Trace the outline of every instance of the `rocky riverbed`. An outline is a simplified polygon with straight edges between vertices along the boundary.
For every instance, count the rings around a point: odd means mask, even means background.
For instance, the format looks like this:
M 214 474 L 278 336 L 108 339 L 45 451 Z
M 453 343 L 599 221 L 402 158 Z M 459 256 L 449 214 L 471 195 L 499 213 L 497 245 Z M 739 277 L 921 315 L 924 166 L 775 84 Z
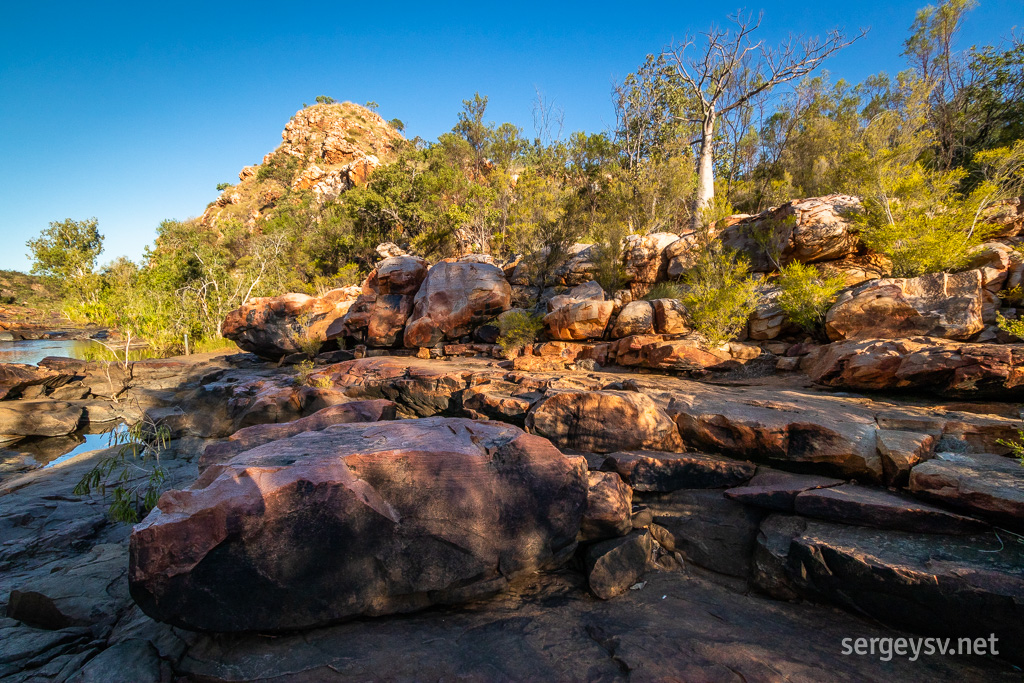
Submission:
M 161 459 L 168 478 L 158 509 L 137 527 L 110 522 L 102 497 L 73 495 L 75 484 L 108 450 L 77 456 L 54 467 L 7 475 L 0 483 L 0 593 L 8 615 L 0 624 L 0 673 L 4 680 L 569 680 L 821 680 L 824 670 L 834 680 L 1018 680 L 1024 618 L 1024 471 L 999 443 L 1022 426 L 1016 404 L 838 393 L 799 373 L 723 375 L 714 383 L 623 368 L 524 370 L 485 356 L 454 355 L 432 359 L 390 355 L 339 361 L 345 351 L 320 356 L 313 374 L 300 384 L 293 366 L 268 363 L 248 354 L 195 356 L 116 367 L 65 359 L 45 360 L 34 384 L 24 376 L 3 406 L 5 434 L 46 414 L 56 432 L 114 418 L 132 420 L 145 414 L 171 428 L 173 440 Z M 843 655 L 844 638 L 986 637 L 997 634 L 999 657 L 892 657 Z

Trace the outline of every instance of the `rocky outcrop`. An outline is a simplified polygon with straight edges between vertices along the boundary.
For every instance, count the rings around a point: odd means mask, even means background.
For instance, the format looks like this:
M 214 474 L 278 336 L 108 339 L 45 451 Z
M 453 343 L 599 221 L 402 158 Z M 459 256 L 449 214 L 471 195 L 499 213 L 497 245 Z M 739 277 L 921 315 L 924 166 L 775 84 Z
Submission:
M 287 630 L 319 626 L 353 616 L 406 612 L 437 604 L 460 602 L 501 591 L 516 575 L 558 565 L 571 557 L 585 507 L 587 486 L 584 459 L 565 457 L 547 441 L 510 426 L 459 419 L 433 418 L 372 424 L 342 424 L 268 443 L 210 467 L 190 489 L 164 493 L 155 511 L 131 533 L 129 581 L 133 598 L 152 617 L 186 628 L 217 631 Z
M 65 385 L 75 377 L 74 373 L 59 372 L 48 368 L 22 364 L 10 363 L 0 363 L 0 400 L 7 398 L 18 398 L 28 387 L 40 387 L 46 389 L 53 389 Z
M 826 315 L 826 331 L 832 340 L 876 338 L 902 338 L 918 336 L 927 336 L 961 340 L 965 340 L 983 330 L 982 307 L 983 272 L 976 269 L 956 274 L 936 273 L 908 279 L 904 278 L 873 280 L 857 288 L 843 293 Z
M 681 489 L 724 488 L 737 486 L 750 479 L 755 474 L 755 465 L 751 462 L 697 453 L 669 453 L 653 451 L 614 452 L 606 457 L 600 468 L 618 473 L 635 491 L 652 492 L 669 492 Z
M 283 356 L 302 351 L 304 340 L 324 340 L 331 325 L 346 314 L 356 298 L 356 288 L 343 288 L 330 291 L 321 298 L 298 293 L 290 293 L 275 297 L 259 297 L 251 299 L 244 305 L 228 313 L 222 325 L 221 334 L 236 343 L 241 348 L 268 360 L 277 360 Z
M 746 252 L 751 259 L 754 271 L 771 271 L 776 266 L 765 250 L 775 252 L 780 266 L 791 262 L 814 263 L 842 259 L 854 255 L 858 240 L 851 217 L 860 210 L 861 202 L 857 197 L 835 194 L 821 197 L 795 200 L 752 216 L 741 218 L 722 231 L 721 240 L 727 247 Z
M 404 345 L 409 348 L 430 347 L 443 340 L 456 340 L 470 333 L 477 326 L 493 318 L 511 307 L 511 289 L 501 269 L 489 264 L 470 262 L 442 262 L 431 268 L 415 297 L 413 310 L 405 329 Z
M 426 261 L 417 257 L 403 255 L 385 257 L 364 281 L 360 294 L 343 318 L 335 320 L 326 330 L 327 339 L 350 337 L 374 347 L 391 347 L 401 344 L 405 326 L 413 308 L 414 298 L 427 275 L 428 265 Z
M 588 489 L 586 510 L 581 525 L 581 541 L 591 541 L 624 536 L 632 530 L 632 489 L 615 473 L 590 471 L 588 475 Z
M 669 259 L 666 255 L 666 249 L 681 238 L 674 233 L 659 232 L 645 235 L 628 235 L 623 246 L 623 256 L 626 279 L 630 284 L 630 289 L 635 299 L 641 297 L 648 293 L 655 283 L 666 278 Z
M 80 404 L 47 400 L 21 401 L 0 403 L 0 443 L 17 440 L 23 437 L 36 436 L 54 437 L 68 435 L 77 430 L 84 418 L 84 407 Z
M 870 340 L 837 342 L 820 348 L 806 360 L 803 366 L 815 381 L 831 387 L 864 390 L 888 390 L 929 391 L 945 396 L 985 397 L 992 396 L 1008 398 L 1024 393 L 1024 346 L 962 343 L 930 338 L 915 338 L 898 340 Z
M 616 391 L 562 391 L 551 395 L 539 402 L 527 416 L 527 430 L 550 439 L 561 448 L 598 453 L 635 450 L 677 451 L 682 448 L 678 434 L 671 419 L 648 397 L 640 393 Z
M 656 332 L 660 334 L 671 335 L 686 334 L 691 331 L 685 309 L 681 302 L 676 299 L 657 299 L 652 302 L 654 310 Z

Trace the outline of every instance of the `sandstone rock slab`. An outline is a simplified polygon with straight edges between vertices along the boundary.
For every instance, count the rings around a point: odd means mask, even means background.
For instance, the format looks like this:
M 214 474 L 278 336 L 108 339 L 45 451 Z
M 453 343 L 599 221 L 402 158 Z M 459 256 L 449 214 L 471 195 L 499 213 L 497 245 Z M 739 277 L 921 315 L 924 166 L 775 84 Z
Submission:
M 617 472 L 634 490 L 666 492 L 684 489 L 724 488 L 738 486 L 755 475 L 756 466 L 751 462 L 697 453 L 671 453 L 651 451 L 614 452 L 607 456 L 602 466 L 603 470 Z
M 133 598 L 152 617 L 189 629 L 219 631 L 286 630 L 322 625 L 350 617 L 412 611 L 435 604 L 458 602 L 501 591 L 512 577 L 565 562 L 573 553 L 586 501 L 585 460 L 563 456 L 549 442 L 510 426 L 459 419 L 430 418 L 370 424 L 342 424 L 268 443 L 212 467 L 189 489 L 164 493 L 155 511 L 131 532 L 129 580 Z
M 430 347 L 443 340 L 455 340 L 470 333 L 474 327 L 488 321 L 511 307 L 511 288 L 500 268 L 486 263 L 459 262 L 455 263 L 442 262 L 431 268 L 415 297 L 413 310 L 406 325 L 404 343 L 407 348 Z

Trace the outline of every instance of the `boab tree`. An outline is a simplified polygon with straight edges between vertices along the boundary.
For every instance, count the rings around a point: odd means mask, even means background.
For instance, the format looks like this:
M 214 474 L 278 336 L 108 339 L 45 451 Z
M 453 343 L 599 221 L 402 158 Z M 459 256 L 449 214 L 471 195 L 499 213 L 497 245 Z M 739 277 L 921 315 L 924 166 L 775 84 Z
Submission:
M 742 15 L 738 13 L 728 17 L 732 28 L 712 27 L 704 36 L 704 44 L 693 56 L 690 51 L 697 48 L 696 40 L 689 37 L 666 48 L 662 55 L 687 103 L 684 121 L 698 128 L 698 183 L 694 205 L 693 222 L 699 225 L 702 210 L 714 200 L 714 141 L 716 120 L 746 105 L 755 98 L 766 95 L 778 85 L 804 77 L 820 66 L 829 56 L 865 35 L 864 30 L 849 40 L 841 30 L 830 30 L 824 38 L 790 38 L 777 47 L 768 47 L 761 41 L 754 41 L 752 35 L 760 26 L 763 15 Z

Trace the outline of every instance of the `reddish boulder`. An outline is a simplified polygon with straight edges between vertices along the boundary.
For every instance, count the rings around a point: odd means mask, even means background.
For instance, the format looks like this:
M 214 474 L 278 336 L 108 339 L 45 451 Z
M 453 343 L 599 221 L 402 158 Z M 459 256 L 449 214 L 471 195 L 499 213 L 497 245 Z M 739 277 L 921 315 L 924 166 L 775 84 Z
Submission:
M 466 601 L 500 592 L 514 576 L 560 565 L 572 557 L 586 502 L 586 461 L 562 455 L 550 442 L 510 426 L 462 419 L 430 418 L 370 424 L 341 424 L 265 444 L 209 468 L 189 490 L 165 492 L 153 513 L 134 529 L 130 541 L 129 586 L 134 599 L 152 618 L 188 629 L 224 632 L 292 630 L 315 627 L 360 615 L 380 615 Z
M 303 350 L 301 344 L 304 339 L 315 339 L 324 340 L 331 325 L 346 314 L 355 298 L 351 288 L 335 289 L 320 298 L 298 293 L 290 293 L 275 297 L 261 297 L 250 299 L 246 304 L 232 311 L 226 316 L 221 329 L 223 336 L 236 342 L 239 347 L 267 359 L 276 360 L 283 356 Z
M 598 339 L 603 336 L 615 306 L 614 301 L 582 300 L 569 303 L 558 308 L 544 317 L 543 321 L 550 335 L 555 339 L 567 341 L 590 339 Z
M 414 298 L 428 272 L 427 262 L 421 258 L 405 255 L 387 257 L 381 261 L 365 280 L 359 297 L 345 316 L 335 322 L 327 331 L 327 338 L 352 337 L 374 347 L 390 347 L 400 343 L 404 327 L 413 308 Z
M 610 472 L 592 472 L 588 472 L 588 487 L 587 504 L 581 527 L 580 541 L 591 541 L 627 535 L 632 529 L 632 490 L 617 474 Z
M 240 453 L 264 444 L 305 432 L 320 431 L 332 425 L 360 422 L 371 422 L 396 419 L 396 405 L 390 401 L 380 399 L 365 401 L 356 401 L 328 406 L 308 416 L 288 422 L 253 425 L 239 430 L 224 441 L 212 444 L 206 448 L 198 463 L 200 473 L 210 466 L 225 462 Z
M 672 421 L 651 398 L 641 393 L 614 391 L 563 391 L 550 395 L 536 404 L 527 417 L 526 425 L 529 431 L 549 438 L 561 448 L 598 453 L 637 450 L 682 451 L 679 435 Z
M 659 232 L 646 235 L 628 235 L 623 246 L 623 256 L 626 278 L 630 283 L 630 289 L 635 299 L 646 295 L 657 281 L 665 279 L 669 260 L 666 254 L 667 248 L 680 239 L 678 234 L 665 232 Z
M 470 333 L 475 327 L 497 316 L 511 307 L 511 288 L 500 268 L 486 263 L 466 262 L 443 262 L 430 269 L 414 300 L 414 307 L 405 329 L 404 345 L 409 348 L 430 347 L 443 340 L 455 340 Z

